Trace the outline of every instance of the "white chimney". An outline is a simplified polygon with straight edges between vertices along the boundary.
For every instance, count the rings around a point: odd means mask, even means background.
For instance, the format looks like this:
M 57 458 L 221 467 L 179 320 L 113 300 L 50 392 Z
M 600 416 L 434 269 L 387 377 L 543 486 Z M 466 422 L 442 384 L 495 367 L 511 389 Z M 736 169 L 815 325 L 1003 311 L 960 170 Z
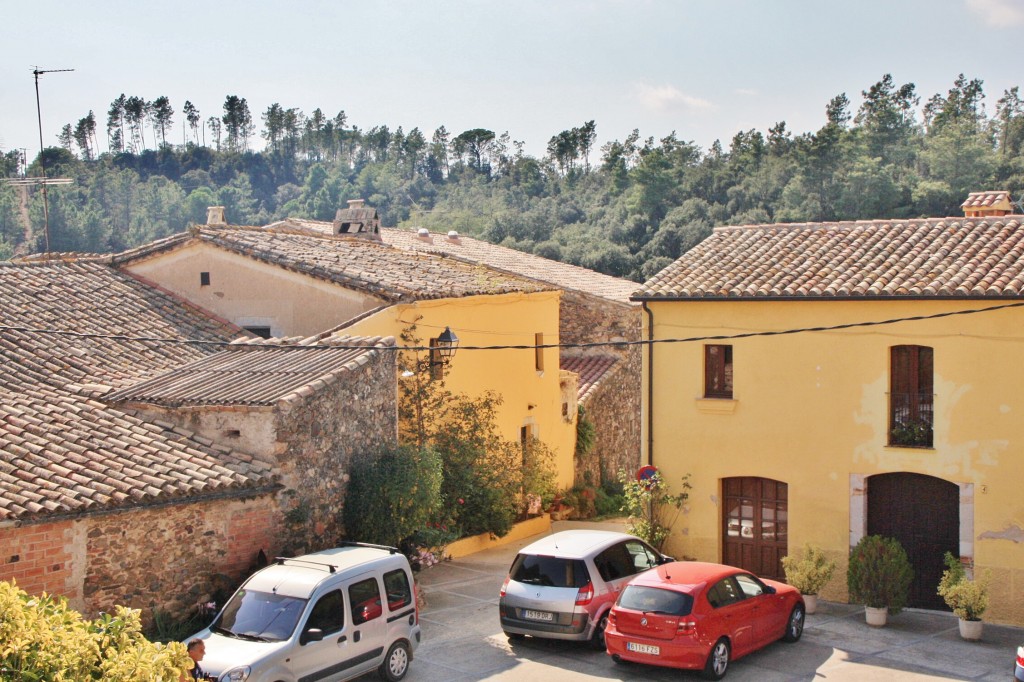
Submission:
M 351 199 L 347 201 L 349 210 L 350 209 L 362 208 L 364 205 L 364 199 Z
M 458 243 L 459 239 L 459 234 L 456 230 L 451 230 L 447 233 L 447 237 L 449 241 Z
M 221 206 L 214 206 L 209 208 L 208 206 L 207 225 L 214 226 L 226 226 L 227 224 L 225 216 L 225 207 Z

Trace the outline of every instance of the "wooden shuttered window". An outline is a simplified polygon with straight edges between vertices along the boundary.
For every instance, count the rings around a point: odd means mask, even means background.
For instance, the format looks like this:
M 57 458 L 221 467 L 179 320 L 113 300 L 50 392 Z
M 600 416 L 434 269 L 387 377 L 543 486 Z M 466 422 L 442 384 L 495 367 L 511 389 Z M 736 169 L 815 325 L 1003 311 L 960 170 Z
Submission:
M 733 362 L 731 345 L 705 345 L 705 397 L 712 398 L 724 398 L 731 399 L 733 395 Z

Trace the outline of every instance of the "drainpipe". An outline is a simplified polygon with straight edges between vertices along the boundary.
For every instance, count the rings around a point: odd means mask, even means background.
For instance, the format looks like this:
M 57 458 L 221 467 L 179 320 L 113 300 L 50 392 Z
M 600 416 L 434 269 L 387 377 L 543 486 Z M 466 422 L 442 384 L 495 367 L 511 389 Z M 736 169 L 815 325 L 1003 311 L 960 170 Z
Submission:
M 648 341 L 651 342 L 647 344 L 648 358 L 648 370 L 647 403 L 648 407 L 647 424 L 647 447 L 648 451 L 647 464 L 652 466 L 654 461 L 653 452 L 654 443 L 653 432 L 653 418 L 654 408 L 653 404 L 654 354 L 654 317 L 653 312 L 648 306 L 646 301 L 642 301 L 642 307 L 648 317 Z

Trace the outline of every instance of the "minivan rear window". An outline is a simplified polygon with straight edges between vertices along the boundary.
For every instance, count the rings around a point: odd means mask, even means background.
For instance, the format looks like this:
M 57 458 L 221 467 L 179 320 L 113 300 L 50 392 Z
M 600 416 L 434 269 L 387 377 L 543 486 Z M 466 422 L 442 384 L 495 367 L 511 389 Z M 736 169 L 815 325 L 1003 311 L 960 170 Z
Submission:
M 647 613 L 657 613 L 670 615 L 683 616 L 690 614 L 693 604 L 693 597 L 688 594 L 671 590 L 633 585 L 627 585 L 622 592 L 618 601 L 618 605 L 624 608 Z
M 520 554 L 516 557 L 510 572 L 511 579 L 522 583 L 554 587 L 581 588 L 591 580 L 584 561 L 545 556 L 524 554 Z

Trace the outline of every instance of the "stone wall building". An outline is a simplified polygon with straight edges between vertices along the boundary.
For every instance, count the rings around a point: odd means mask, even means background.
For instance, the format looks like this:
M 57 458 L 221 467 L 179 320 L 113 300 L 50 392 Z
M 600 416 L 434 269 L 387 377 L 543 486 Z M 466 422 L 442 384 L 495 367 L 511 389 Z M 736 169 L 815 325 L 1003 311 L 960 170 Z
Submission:
M 25 591 L 63 595 L 89 618 L 118 604 L 141 609 L 147 623 L 158 610 L 180 617 L 227 582 L 240 580 L 263 557 L 272 557 L 288 544 L 337 543 L 336 515 L 315 511 L 339 508 L 347 464 L 355 452 L 394 440 L 394 355 L 385 339 L 357 339 L 328 348 L 229 345 L 232 339 L 248 337 L 243 330 L 105 264 L 86 258 L 0 264 L 0 318 L 7 324 L 0 341 L 0 580 L 14 580 Z M 286 513 L 302 502 L 314 511 L 307 516 Z M 246 353 L 240 367 L 227 366 Z M 152 402 L 125 399 L 146 395 Z

